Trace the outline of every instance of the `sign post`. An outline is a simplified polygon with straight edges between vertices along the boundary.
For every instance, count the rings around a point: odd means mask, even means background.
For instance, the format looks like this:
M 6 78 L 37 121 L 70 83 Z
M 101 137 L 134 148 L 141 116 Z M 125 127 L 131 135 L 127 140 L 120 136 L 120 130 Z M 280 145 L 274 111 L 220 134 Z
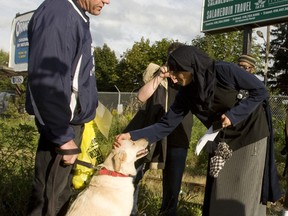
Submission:
M 11 79 L 11 84 L 22 84 L 24 80 L 24 77 L 22 76 L 12 76 Z

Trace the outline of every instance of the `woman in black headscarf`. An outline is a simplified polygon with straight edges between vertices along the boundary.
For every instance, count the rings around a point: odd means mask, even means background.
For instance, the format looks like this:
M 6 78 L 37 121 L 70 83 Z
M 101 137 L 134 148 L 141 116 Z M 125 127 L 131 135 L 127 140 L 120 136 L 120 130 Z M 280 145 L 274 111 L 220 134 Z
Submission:
M 269 95 L 265 86 L 253 75 L 248 73 L 235 64 L 224 62 L 216 62 L 200 50 L 191 46 L 183 46 L 171 53 L 168 59 L 169 74 L 172 80 L 182 86 L 173 104 L 163 118 L 157 123 L 145 128 L 118 135 L 115 142 L 115 148 L 118 140 L 130 138 L 134 140 L 145 137 L 151 143 L 168 135 L 181 121 L 190 110 L 206 127 L 220 125 L 220 131 L 213 143 L 209 143 L 209 162 L 203 210 L 203 216 L 241 216 L 245 215 L 250 216 L 266 215 L 266 207 L 267 201 L 273 202 L 279 199 L 281 195 L 278 180 L 276 167 L 274 161 L 273 136 L 270 110 L 268 104 Z M 249 94 L 243 97 L 240 90 L 246 90 Z M 167 74 L 168 68 L 161 68 L 162 72 Z

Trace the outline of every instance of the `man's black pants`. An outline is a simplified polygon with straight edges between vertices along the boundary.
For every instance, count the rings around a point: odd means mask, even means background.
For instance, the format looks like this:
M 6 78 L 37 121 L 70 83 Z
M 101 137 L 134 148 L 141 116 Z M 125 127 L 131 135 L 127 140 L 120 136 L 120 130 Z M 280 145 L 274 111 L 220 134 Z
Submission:
M 27 215 L 32 216 L 46 216 L 65 215 L 67 210 L 72 192 L 71 185 L 72 175 L 71 171 L 74 166 L 63 166 L 61 161 L 62 155 L 57 154 L 55 150 L 55 144 L 45 139 L 44 134 L 40 132 L 40 136 L 38 144 L 38 148 L 36 153 L 35 166 L 35 174 L 32 187 L 32 191 L 31 196 L 29 202 Z M 81 125 L 71 125 L 75 132 L 75 137 L 74 141 L 76 145 L 80 146 L 84 127 Z

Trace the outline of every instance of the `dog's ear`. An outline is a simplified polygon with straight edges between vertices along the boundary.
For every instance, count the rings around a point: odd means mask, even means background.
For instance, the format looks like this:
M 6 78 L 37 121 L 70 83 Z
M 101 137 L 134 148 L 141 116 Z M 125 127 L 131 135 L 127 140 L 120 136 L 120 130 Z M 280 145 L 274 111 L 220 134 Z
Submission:
M 116 153 L 113 157 L 113 166 L 115 171 L 118 172 L 120 171 L 122 162 L 124 162 L 126 159 L 127 155 L 125 151 L 120 151 Z

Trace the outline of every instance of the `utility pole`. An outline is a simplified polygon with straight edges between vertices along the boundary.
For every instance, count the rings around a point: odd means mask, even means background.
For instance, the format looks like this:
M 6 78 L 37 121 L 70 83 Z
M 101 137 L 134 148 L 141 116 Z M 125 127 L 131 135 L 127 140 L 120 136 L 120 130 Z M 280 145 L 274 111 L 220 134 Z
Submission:
M 243 49 L 242 54 L 250 54 L 251 50 L 252 33 L 252 27 L 250 26 L 246 26 L 244 27 L 243 38 Z
M 265 64 L 263 74 L 264 72 L 264 84 L 267 85 L 268 77 L 268 67 L 269 61 L 270 45 L 270 27 L 269 25 L 267 26 L 266 41 L 263 34 L 263 32 L 259 31 L 256 32 L 258 36 L 262 38 L 264 42 L 265 46 Z
M 265 60 L 264 75 L 264 84 L 267 85 L 268 77 L 268 66 L 269 60 L 270 44 L 270 26 L 267 26 L 267 36 L 266 41 L 265 56 Z

